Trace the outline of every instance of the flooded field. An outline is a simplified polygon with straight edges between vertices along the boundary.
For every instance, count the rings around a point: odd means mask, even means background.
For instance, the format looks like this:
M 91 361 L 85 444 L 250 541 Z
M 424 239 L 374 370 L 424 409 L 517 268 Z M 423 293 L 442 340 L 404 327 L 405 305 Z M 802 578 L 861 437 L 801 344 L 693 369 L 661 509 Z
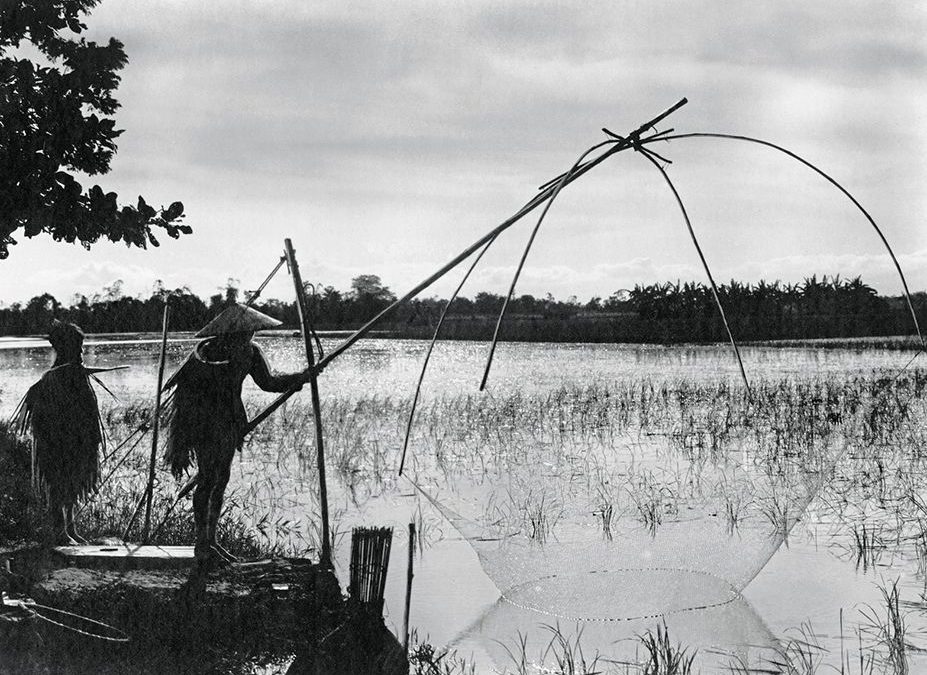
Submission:
M 452 649 L 478 672 L 563 672 L 564 661 L 585 662 L 588 670 L 635 673 L 665 630 L 703 672 L 895 672 L 900 650 L 914 673 L 927 667 L 924 593 L 927 568 L 927 418 L 925 361 L 898 351 L 754 347 L 742 349 L 751 390 L 748 396 L 731 353 L 725 347 L 532 344 L 500 344 L 486 393 L 477 392 L 487 345 L 465 341 L 438 344 L 423 390 L 403 478 L 397 472 L 413 389 L 427 344 L 419 341 L 364 340 L 327 368 L 320 379 L 326 430 L 330 503 L 338 573 L 346 580 L 351 526 L 393 524 L 396 528 L 386 600 L 387 625 L 401 630 L 407 546 L 414 545 L 417 558 L 411 622 L 419 640 Z M 291 554 L 318 548 L 318 502 L 309 396 L 298 395 L 248 439 L 234 467 L 226 522 L 250 528 L 264 548 Z M 158 344 L 152 340 L 89 339 L 84 353 L 89 366 L 131 365 L 130 369 L 100 375 L 115 396 L 98 391 L 113 448 L 134 431 L 153 397 Z M 40 341 L 0 341 L 0 415 L 7 418 L 25 391 L 50 363 L 51 351 Z M 117 524 L 144 488 L 144 442 L 82 515 L 89 525 Z M 303 367 L 301 339 L 257 338 L 274 366 L 282 371 Z M 177 367 L 194 342 L 180 336 L 170 344 L 168 371 Z M 252 416 L 273 398 L 247 383 L 245 398 Z M 165 511 L 178 487 L 165 472 L 158 487 L 159 508 Z M 408 543 L 405 531 L 410 519 L 418 526 L 417 540 Z

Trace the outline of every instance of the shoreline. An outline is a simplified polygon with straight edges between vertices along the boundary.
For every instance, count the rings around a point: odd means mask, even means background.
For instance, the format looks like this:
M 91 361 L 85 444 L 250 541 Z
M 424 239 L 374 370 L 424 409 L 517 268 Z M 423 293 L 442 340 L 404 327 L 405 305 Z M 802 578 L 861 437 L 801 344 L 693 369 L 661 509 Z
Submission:
M 738 346 L 749 347 L 845 349 L 882 349 L 906 351 L 920 350 L 921 346 L 916 335 L 894 335 L 835 338 L 806 338 L 738 341 Z M 712 346 L 727 345 L 727 342 L 689 342 L 637 341 L 633 342 L 602 340 L 532 340 L 500 338 L 499 342 L 520 343 L 647 345 L 668 347 L 689 346 Z M 85 346 L 113 345 L 126 343 L 141 344 L 161 343 L 160 335 L 152 332 L 127 332 L 123 333 L 87 333 Z M 49 349 L 50 345 L 44 336 L 36 335 L 21 336 L 0 336 L 0 350 L 27 349 Z M 374 331 L 363 339 L 388 340 L 431 340 L 417 331 Z M 296 338 L 301 337 L 297 329 L 275 329 L 257 332 L 257 337 Z M 168 343 L 192 343 L 201 340 L 188 331 L 169 332 Z M 347 338 L 354 333 L 353 329 L 316 331 L 320 338 L 339 339 Z M 444 342 L 489 342 L 488 337 L 470 337 L 454 336 L 440 339 Z

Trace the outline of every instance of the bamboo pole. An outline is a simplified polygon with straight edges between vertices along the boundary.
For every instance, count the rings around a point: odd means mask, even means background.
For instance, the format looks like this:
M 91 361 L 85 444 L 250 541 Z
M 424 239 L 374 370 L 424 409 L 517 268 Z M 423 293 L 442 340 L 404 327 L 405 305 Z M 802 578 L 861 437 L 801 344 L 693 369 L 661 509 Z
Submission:
M 582 154 L 576 161 L 569 171 L 562 175 L 558 181 L 552 186 L 553 190 L 527 242 L 512 280 L 496 323 L 484 371 L 479 388 L 480 392 L 485 390 L 500 332 L 507 308 L 513 296 L 519 278 L 532 246 L 541 225 L 554 202 L 562 189 L 569 181 L 571 177 L 582 164 L 586 157 L 600 147 L 608 143 L 614 143 L 614 141 L 606 141 L 593 146 Z
M 285 256 L 295 286 L 296 300 L 300 321 L 300 326 L 310 373 L 310 385 L 315 431 L 319 484 L 322 533 L 320 564 L 324 567 L 332 567 L 330 544 L 329 521 L 323 437 L 319 391 L 317 378 L 318 374 L 314 367 L 315 362 L 309 318 L 302 281 L 291 240 L 288 237 L 285 241 Z
M 366 335 L 391 313 L 429 287 L 472 254 L 540 205 L 546 202 L 557 189 L 573 182 L 614 154 L 629 149 L 642 140 L 640 136 L 688 102 L 686 98 L 682 98 L 675 104 L 657 116 L 641 125 L 625 137 L 616 137 L 615 143 L 601 154 L 578 167 L 561 183 L 562 174 L 546 184 L 537 195 L 527 202 L 519 211 L 469 246 L 438 270 L 359 328 L 319 362 L 314 369 L 317 373 Z M 247 430 L 249 432 L 262 422 L 299 389 L 295 388 L 282 394 L 250 423 Z M 658 137 L 663 138 L 662 132 Z
M 137 503 L 129 520 L 123 532 L 122 537 L 123 541 L 127 541 L 129 533 L 133 526 L 146 500 L 147 492 L 141 494 L 141 496 Z
M 459 294 L 470 275 L 494 241 L 494 239 L 486 243 L 480 252 L 474 259 L 455 290 L 445 304 L 436 326 L 433 336 L 425 355 L 416 386 L 408 417 L 398 473 L 403 476 L 404 466 L 413 424 L 422 386 L 434 347 L 435 347 L 449 309 Z
M 406 654 L 408 654 L 409 642 L 409 628 L 411 597 L 413 579 L 414 575 L 413 568 L 414 551 L 415 529 L 415 524 L 412 520 L 409 524 L 408 557 L 407 582 L 404 611 L 403 632 L 403 647 Z
M 154 410 L 152 418 L 152 442 L 149 466 L 149 473 L 146 497 L 145 515 L 142 539 L 142 544 L 147 544 L 149 540 L 151 521 L 151 511 L 159 434 L 162 388 L 166 359 L 166 351 L 170 311 L 169 296 L 166 296 L 163 312 L 162 325 L 162 335 Z
M 518 212 L 472 244 L 440 269 L 382 311 L 360 328 L 320 361 L 319 368 L 323 368 L 331 361 L 361 339 L 381 321 L 398 307 L 411 299 L 430 286 L 487 242 L 514 224 L 525 215 L 548 200 L 561 183 L 557 182 L 543 190 L 522 207 Z M 577 168 L 562 185 L 571 183 L 614 154 L 633 147 L 640 139 L 640 135 L 654 126 L 688 102 L 685 97 L 654 118 L 641 125 L 627 136 L 616 141 L 614 145 L 597 157 Z
M 686 209 L 679 194 L 667 173 L 646 149 L 641 148 L 640 152 L 660 173 L 672 192 L 679 208 L 695 248 L 711 286 L 713 296 L 731 345 L 733 349 L 748 396 L 751 397 L 751 390 L 738 346 L 729 325 L 719 294 L 718 289 L 706 259 L 696 236 Z

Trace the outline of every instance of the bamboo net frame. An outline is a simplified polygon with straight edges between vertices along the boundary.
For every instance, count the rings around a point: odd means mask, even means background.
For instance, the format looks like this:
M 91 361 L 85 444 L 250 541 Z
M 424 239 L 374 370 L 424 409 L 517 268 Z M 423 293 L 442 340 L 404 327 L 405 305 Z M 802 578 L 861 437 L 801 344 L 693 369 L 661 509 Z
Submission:
M 902 284 L 906 301 L 918 338 L 921 343 L 921 350 L 927 350 L 927 345 L 919 324 L 906 278 L 898 260 L 884 233 L 871 215 L 853 195 L 841 184 L 822 169 L 803 157 L 775 143 L 757 138 L 743 135 L 708 132 L 694 132 L 690 133 L 668 135 L 658 138 L 640 139 L 641 146 L 657 141 L 667 141 L 697 138 L 711 138 L 743 141 L 767 147 L 778 151 L 796 160 L 822 177 L 847 197 L 862 214 L 873 228 L 887 251 L 894 265 Z
M 654 143 L 693 138 L 714 138 L 744 141 L 772 148 L 794 159 L 818 174 L 845 195 L 870 223 L 889 255 L 901 281 L 906 302 L 921 346 L 914 358 L 923 351 L 927 351 L 927 342 L 921 330 L 905 275 L 898 260 L 885 235 L 872 216 L 846 188 L 826 172 L 801 156 L 777 144 L 750 136 L 707 132 L 674 134 L 672 129 L 657 131 L 654 123 L 639 128 L 625 137 L 603 128 L 604 132 L 616 143 L 606 154 L 630 148 L 640 153 L 658 170 L 670 189 L 679 208 L 696 251 L 710 284 L 713 298 L 737 361 L 740 374 L 749 395 L 750 385 L 737 342 L 731 329 L 710 267 L 696 236 L 682 198 L 666 171 L 658 160 L 667 163 L 672 163 L 646 146 Z M 502 323 L 517 282 L 539 229 L 551 206 L 563 187 L 601 161 L 601 157 L 584 162 L 588 155 L 609 142 L 605 141 L 595 145 L 581 155 L 570 169 L 544 184 L 539 188 L 546 204 L 529 238 L 517 267 L 496 323 L 484 372 L 479 389 L 483 391 L 486 385 Z M 457 296 L 479 260 L 477 258 L 444 308 L 427 353 L 417 384 L 404 439 L 399 474 L 402 475 L 415 412 L 428 363 L 450 304 Z M 370 328 L 393 308 L 389 307 L 357 332 Z M 656 119 L 661 120 L 688 100 L 683 98 L 678 104 Z M 655 132 L 647 138 L 641 138 L 641 133 L 651 128 Z M 487 244 L 487 249 L 500 233 L 495 231 Z M 331 358 L 340 353 L 339 349 L 332 351 Z M 349 339 L 342 347 L 346 348 L 352 344 Z M 404 298 L 397 301 L 397 305 L 403 303 Z M 512 218 L 520 217 L 521 212 Z

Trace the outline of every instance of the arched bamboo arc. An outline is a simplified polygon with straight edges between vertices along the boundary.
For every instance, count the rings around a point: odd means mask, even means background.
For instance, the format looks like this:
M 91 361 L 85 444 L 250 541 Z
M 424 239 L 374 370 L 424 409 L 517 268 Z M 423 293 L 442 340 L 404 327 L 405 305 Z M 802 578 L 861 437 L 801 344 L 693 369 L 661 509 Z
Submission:
M 830 183 L 846 196 L 866 218 L 878 235 L 891 258 L 902 283 L 906 300 L 922 350 L 927 350 L 927 344 L 920 328 L 905 275 L 886 237 L 871 215 L 850 192 L 832 177 L 817 166 L 795 153 L 783 147 L 771 142 L 747 136 L 731 134 L 700 132 L 677 134 L 661 137 L 660 141 L 666 141 L 693 138 L 715 138 L 744 141 L 768 147 L 783 153 L 811 169 Z M 643 139 L 641 143 L 646 143 L 650 139 Z
M 416 296 L 469 257 L 491 239 L 512 226 L 528 213 L 547 201 L 554 190 L 549 184 L 561 178 L 555 180 L 551 181 L 514 214 L 474 242 L 432 274 L 365 323 L 316 363 L 314 370 L 318 374 L 331 362 L 363 338 L 375 327 L 398 308 Z M 562 178 L 566 183 L 572 182 L 580 177 L 615 154 L 633 148 L 647 130 L 652 128 L 688 102 L 686 98 L 682 98 L 672 106 L 639 127 L 598 155 L 570 172 L 566 178 Z M 249 433 L 266 419 L 299 389 L 293 388 L 281 394 L 262 411 L 251 420 L 244 431 L 245 435 Z M 653 137 L 665 138 L 665 132 L 657 132 Z
M 432 353 L 437 341 L 446 316 L 451 305 L 457 297 L 471 274 L 483 256 L 499 235 L 496 235 L 485 244 L 471 264 L 455 290 L 446 303 L 439 318 L 433 336 L 426 353 L 417 383 L 407 423 L 398 474 L 403 476 L 404 464 L 413 423 L 422 385 Z
M 381 321 L 392 313 L 398 307 L 409 301 L 467 258 L 493 237 L 508 228 L 548 199 L 553 190 L 549 186 L 542 190 L 513 215 L 465 249 L 442 267 L 383 310 L 354 332 L 317 364 L 317 370 L 321 371 L 329 362 L 335 359 L 361 339 Z M 640 139 L 642 134 L 659 123 L 688 102 L 687 98 L 682 98 L 675 104 L 647 122 L 641 125 L 622 140 L 618 141 L 606 151 L 571 172 L 571 177 L 563 180 L 570 182 L 577 179 L 613 155 L 633 147 L 634 139 Z M 276 400 L 269 408 L 275 409 L 279 404 Z M 282 395 L 287 397 L 292 394 L 288 393 Z
M 625 138 L 613 138 L 593 145 L 580 156 L 569 170 L 560 177 L 549 197 L 527 242 L 498 317 L 479 390 L 484 391 L 487 382 L 499 336 L 500 329 L 509 303 L 514 293 L 516 285 L 529 253 L 540 227 L 553 203 L 562 189 L 571 179 L 582 164 L 584 159 L 592 153 L 602 147 L 627 142 Z
M 741 375 L 747 389 L 748 397 L 750 394 L 750 386 L 738 347 L 729 326 L 718 292 L 714 279 L 696 236 L 685 207 L 677 190 L 666 172 L 656 159 L 644 148 L 640 148 L 641 153 L 661 174 L 671 190 L 679 207 L 698 255 L 711 285 L 713 295 L 738 363 Z

